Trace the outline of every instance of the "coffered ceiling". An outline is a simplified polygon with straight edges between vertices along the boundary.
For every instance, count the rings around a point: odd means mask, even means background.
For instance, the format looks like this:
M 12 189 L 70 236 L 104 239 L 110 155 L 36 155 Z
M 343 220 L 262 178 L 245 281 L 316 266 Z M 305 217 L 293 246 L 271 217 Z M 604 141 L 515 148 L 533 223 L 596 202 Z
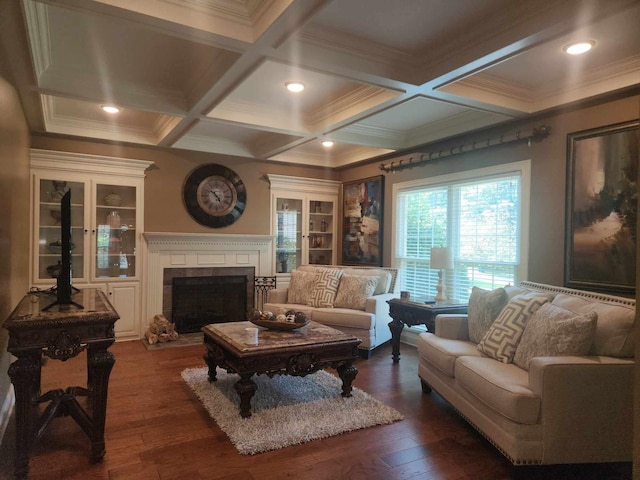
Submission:
M 554 107 L 639 84 L 640 75 L 640 2 L 633 0 L 582 1 L 566 0 L 245 0 L 15 0 L 20 8 L 4 8 L 5 22 L 15 22 L 12 42 L 4 34 L 2 49 L 18 88 L 32 131 L 243 156 L 279 162 L 336 167 L 522 117 Z M 562 48 L 573 40 L 594 40 L 595 48 L 581 56 L 569 57 Z M 284 88 L 287 81 L 304 82 L 305 91 L 293 94 Z M 98 107 L 109 103 L 122 108 L 119 114 L 106 114 Z M 333 139 L 334 147 L 324 148 L 319 141 Z M 13 45 L 23 39 L 23 50 Z

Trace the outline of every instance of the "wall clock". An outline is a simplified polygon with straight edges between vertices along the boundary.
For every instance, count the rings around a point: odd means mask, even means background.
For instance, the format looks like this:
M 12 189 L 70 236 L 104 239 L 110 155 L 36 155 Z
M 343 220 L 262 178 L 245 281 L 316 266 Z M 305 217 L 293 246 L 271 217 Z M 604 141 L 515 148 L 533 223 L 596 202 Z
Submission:
M 231 225 L 240 218 L 246 208 L 246 187 L 238 175 L 232 170 L 224 166 L 216 164 L 207 164 L 196 168 L 188 175 L 183 188 L 183 199 L 188 212 L 196 221 L 202 225 L 214 228 L 219 228 Z

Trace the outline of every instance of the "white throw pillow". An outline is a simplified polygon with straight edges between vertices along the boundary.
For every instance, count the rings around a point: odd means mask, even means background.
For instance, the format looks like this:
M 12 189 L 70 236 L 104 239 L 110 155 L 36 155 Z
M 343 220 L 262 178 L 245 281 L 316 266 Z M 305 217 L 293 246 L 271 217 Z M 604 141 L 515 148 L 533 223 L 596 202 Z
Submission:
M 469 300 L 468 311 L 468 323 L 469 337 L 471 341 L 477 344 L 481 341 L 493 322 L 507 303 L 508 299 L 507 293 L 504 288 L 499 288 L 491 291 L 479 288 L 474 286 Z
M 527 323 L 533 314 L 544 304 L 552 300 L 552 295 L 534 292 L 515 295 L 507 304 L 500 313 L 478 345 L 478 350 L 495 359 L 505 363 L 511 363 Z
M 366 299 L 372 296 L 379 282 L 379 278 L 375 276 L 369 276 L 353 275 L 345 273 L 341 278 L 337 294 L 334 303 L 335 308 L 347 308 L 352 309 L 365 310 Z
M 330 268 L 319 268 L 315 274 L 313 290 L 306 304 L 318 308 L 333 308 L 333 303 L 338 290 L 339 285 L 343 270 Z
M 310 296 L 314 289 L 315 281 L 315 272 L 299 271 L 301 270 L 294 269 L 291 273 L 291 278 L 288 289 L 287 303 L 305 305 L 308 303 Z
M 374 276 L 379 279 L 375 290 L 374 291 L 373 295 L 376 295 L 388 293 L 391 284 L 392 276 L 390 272 L 383 269 L 371 268 L 345 268 L 342 273 L 347 274 L 361 276 Z
M 576 313 L 548 303 L 538 309 L 529 320 L 523 333 L 514 358 L 514 363 L 524 369 L 528 370 L 531 359 L 535 357 L 546 356 L 577 355 L 588 355 L 595 336 L 597 319 L 597 313 L 593 312 L 583 313 Z

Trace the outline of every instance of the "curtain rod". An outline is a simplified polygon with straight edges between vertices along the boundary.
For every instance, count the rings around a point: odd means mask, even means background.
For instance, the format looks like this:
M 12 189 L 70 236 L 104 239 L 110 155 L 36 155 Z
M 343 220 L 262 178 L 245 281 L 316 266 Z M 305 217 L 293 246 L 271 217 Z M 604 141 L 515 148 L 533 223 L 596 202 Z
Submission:
M 527 142 L 530 147 L 532 141 L 539 142 L 550 135 L 551 127 L 544 125 L 533 129 L 531 135 L 523 137 L 520 131 L 512 135 L 508 136 L 501 135 L 500 137 L 489 138 L 485 141 L 476 141 L 471 144 L 456 146 L 452 147 L 448 150 L 441 150 L 437 152 L 415 152 L 421 155 L 417 160 L 410 156 L 407 160 L 403 158 L 398 161 L 394 161 L 380 164 L 379 169 L 386 173 L 399 171 L 417 166 L 423 166 L 430 161 L 488 148 L 515 142 Z

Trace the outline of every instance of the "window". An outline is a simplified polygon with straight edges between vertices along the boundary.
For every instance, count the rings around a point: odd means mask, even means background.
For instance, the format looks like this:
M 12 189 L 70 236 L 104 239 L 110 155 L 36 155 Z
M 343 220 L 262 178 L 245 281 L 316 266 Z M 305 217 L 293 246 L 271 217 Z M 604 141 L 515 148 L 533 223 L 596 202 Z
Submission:
M 410 291 L 413 298 L 423 299 L 435 297 L 439 271 L 429 268 L 431 247 L 449 246 L 453 251 L 454 268 L 443 273 L 447 298 L 455 300 L 468 300 L 473 286 L 490 289 L 509 284 L 516 284 L 526 276 L 530 162 L 524 161 L 495 167 L 401 183 L 394 185 L 394 198 L 396 202 L 394 246 L 394 266 L 399 268 L 400 289 Z

